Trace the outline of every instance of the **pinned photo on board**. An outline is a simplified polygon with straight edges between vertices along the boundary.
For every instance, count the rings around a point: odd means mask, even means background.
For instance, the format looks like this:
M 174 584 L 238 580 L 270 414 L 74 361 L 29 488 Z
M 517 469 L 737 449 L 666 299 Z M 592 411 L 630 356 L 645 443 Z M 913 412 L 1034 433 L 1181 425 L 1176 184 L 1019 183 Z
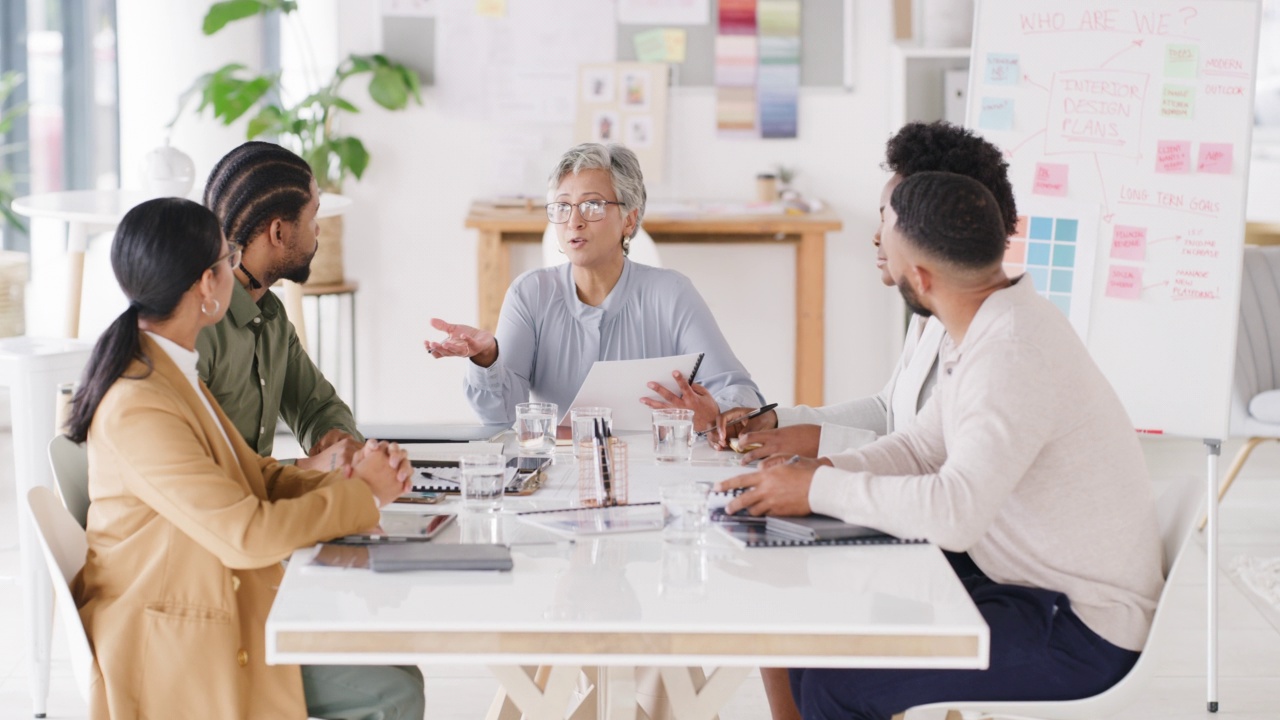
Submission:
M 628 117 L 626 123 L 625 144 L 632 149 L 641 149 L 651 147 L 653 143 L 653 118 L 647 115 Z
M 582 77 L 582 98 L 585 103 L 613 103 L 615 95 L 614 86 L 614 70 L 610 68 L 598 68 L 585 70 Z
M 592 142 L 602 143 L 619 142 L 622 131 L 616 111 L 599 111 L 594 114 L 592 122 Z
M 625 108 L 633 110 L 648 110 L 650 103 L 650 74 L 646 72 L 625 72 L 622 76 L 622 104 Z

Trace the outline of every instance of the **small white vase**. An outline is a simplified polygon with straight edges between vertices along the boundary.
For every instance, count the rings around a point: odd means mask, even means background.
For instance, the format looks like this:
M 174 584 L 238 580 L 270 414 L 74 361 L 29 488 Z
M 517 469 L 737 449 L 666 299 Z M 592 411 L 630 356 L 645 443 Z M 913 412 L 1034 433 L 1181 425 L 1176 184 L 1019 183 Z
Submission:
M 142 158 L 141 174 L 145 190 L 153 197 L 187 197 L 193 187 L 195 179 L 195 166 L 191 157 L 185 153 L 170 146 L 166 137 L 165 144 L 150 151 Z

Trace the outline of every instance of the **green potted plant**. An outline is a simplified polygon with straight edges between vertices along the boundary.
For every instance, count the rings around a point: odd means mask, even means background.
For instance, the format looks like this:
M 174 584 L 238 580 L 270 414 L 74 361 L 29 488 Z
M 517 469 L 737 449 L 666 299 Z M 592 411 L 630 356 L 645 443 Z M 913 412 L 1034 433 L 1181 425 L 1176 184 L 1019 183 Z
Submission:
M 359 113 L 359 108 L 341 94 L 348 79 L 368 77 L 368 97 L 387 110 L 403 110 L 411 101 L 422 105 L 417 72 L 380 54 L 364 55 L 351 54 L 339 62 L 332 76 L 322 86 L 310 87 L 303 98 L 289 98 L 281 85 L 279 73 L 255 74 L 241 63 L 230 63 L 199 77 L 180 99 L 178 113 L 169 124 L 171 128 L 192 99 L 198 97 L 197 114 L 209 109 L 215 118 L 227 126 L 256 108 L 247 125 L 247 138 L 274 137 L 307 160 L 322 191 L 340 193 L 346 178 L 361 178 L 371 159 L 361 139 L 341 132 L 341 113 Z M 213 4 L 203 19 L 203 34 L 212 36 L 231 22 L 274 11 L 282 12 L 285 22 L 296 22 L 297 0 L 227 0 Z M 341 217 L 323 220 L 321 252 L 313 262 L 311 282 L 318 284 L 341 283 Z M 307 43 L 305 29 L 298 23 L 298 35 Z M 308 72 L 308 77 L 317 78 L 319 72 Z
M 26 226 L 19 216 L 14 213 L 11 207 L 14 197 L 13 193 L 17 178 L 5 167 L 0 163 L 0 214 L 5 222 L 22 232 L 26 233 Z M 19 145 L 2 141 L 11 129 L 16 118 L 24 114 L 28 108 L 28 103 L 22 103 L 8 109 L 0 109 L 0 161 L 6 156 L 21 149 Z M 0 108 L 4 106 L 13 91 L 24 79 L 20 73 L 9 71 L 0 76 Z

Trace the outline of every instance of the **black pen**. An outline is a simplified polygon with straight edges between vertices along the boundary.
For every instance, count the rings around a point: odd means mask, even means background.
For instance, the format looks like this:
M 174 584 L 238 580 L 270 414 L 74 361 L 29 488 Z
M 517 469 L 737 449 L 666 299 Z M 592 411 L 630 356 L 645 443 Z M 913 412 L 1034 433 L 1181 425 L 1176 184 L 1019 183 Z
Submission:
M 759 408 L 745 415 L 734 419 L 726 424 L 726 428 L 731 426 L 760 416 L 775 409 L 779 403 L 770 403 Z M 703 431 L 697 433 L 698 438 L 704 437 L 717 428 L 714 424 L 713 426 Z

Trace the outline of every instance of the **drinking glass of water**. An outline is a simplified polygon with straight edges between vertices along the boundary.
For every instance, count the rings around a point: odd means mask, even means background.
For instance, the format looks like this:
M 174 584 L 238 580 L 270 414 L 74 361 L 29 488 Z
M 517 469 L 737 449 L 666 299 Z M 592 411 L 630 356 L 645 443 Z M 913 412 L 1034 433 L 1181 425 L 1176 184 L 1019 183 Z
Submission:
M 515 429 L 520 455 L 548 455 L 555 449 L 555 424 L 557 419 L 558 409 L 556 403 L 536 402 L 517 403 Z
M 661 462 L 687 462 L 691 460 L 693 441 L 693 423 L 694 411 L 689 409 L 670 408 L 652 410 L 652 427 L 655 458 Z
M 462 455 L 460 459 L 462 500 L 464 509 L 486 512 L 495 512 L 501 508 L 506 477 L 506 462 L 504 456 L 496 454 L 484 454 L 480 455 Z
M 570 413 L 573 443 L 575 456 L 583 454 L 591 455 L 593 445 L 593 439 L 598 428 L 603 427 L 607 434 L 611 434 L 611 408 L 605 407 L 589 407 L 585 406 L 571 408 Z
M 709 495 L 713 485 L 709 482 L 696 482 L 678 481 L 668 483 L 659 487 L 661 506 L 664 518 L 663 538 L 666 542 L 682 545 L 698 544 L 702 542 L 704 533 L 709 525 Z

